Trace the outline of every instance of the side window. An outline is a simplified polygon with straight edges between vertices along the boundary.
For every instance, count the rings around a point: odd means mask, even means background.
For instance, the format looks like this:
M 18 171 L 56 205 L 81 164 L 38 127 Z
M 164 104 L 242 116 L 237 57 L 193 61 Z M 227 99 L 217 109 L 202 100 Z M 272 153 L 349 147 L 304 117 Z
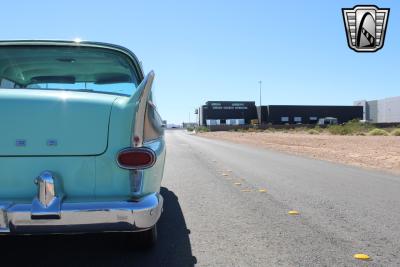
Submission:
M 3 78 L 2 78 L 0 82 L 0 87 L 3 88 L 13 88 L 15 87 L 15 83 L 7 79 Z

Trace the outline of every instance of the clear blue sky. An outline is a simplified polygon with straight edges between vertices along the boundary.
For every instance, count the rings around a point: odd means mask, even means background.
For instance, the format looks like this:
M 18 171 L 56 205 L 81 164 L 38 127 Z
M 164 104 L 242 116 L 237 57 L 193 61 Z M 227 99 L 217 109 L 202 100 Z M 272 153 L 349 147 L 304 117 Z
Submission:
M 258 81 L 263 80 L 263 104 L 352 104 L 354 100 L 364 99 L 368 100 L 400 95 L 400 2 L 396 0 L 360 2 L 347 0 L 291 1 L 252 1 L 234 0 L 170 1 L 166 0 L 152 1 L 89 1 L 77 0 L 60 1 L 7 1 L 2 4 L 1 39 L 72 39 L 79 37 L 85 40 L 110 42 L 125 46 L 132 50 L 143 62 L 145 73 L 154 68 L 156 74 L 155 99 L 162 116 L 170 122 L 180 123 L 188 120 L 189 112 L 193 121 L 193 110 L 208 100 L 249 100 L 258 101 Z M 356 53 L 348 48 L 342 19 L 341 8 L 352 7 L 357 4 L 375 4 L 381 7 L 390 7 L 391 11 L 385 44 L 384 48 L 376 53 Z

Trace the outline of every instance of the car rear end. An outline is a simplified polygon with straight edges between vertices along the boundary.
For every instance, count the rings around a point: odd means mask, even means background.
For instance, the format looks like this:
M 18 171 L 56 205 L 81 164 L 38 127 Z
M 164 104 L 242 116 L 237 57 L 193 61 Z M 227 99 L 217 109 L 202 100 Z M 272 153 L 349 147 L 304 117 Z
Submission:
M 115 231 L 153 231 L 161 213 L 163 200 L 159 192 L 164 167 L 165 145 L 161 119 L 152 101 L 151 87 L 155 75 L 151 72 L 145 78 L 135 56 L 129 51 L 119 46 L 97 43 L 83 43 L 48 41 L 19 41 L 15 42 L 0 42 L 0 233 L 7 234 L 79 233 Z

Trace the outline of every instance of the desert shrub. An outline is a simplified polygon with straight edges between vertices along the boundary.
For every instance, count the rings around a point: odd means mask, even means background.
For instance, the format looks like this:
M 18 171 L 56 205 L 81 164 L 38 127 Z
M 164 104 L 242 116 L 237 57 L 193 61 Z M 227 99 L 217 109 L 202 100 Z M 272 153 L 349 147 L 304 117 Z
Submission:
M 400 128 L 396 129 L 394 129 L 391 133 L 391 135 L 396 136 L 400 136 Z
M 250 132 L 258 132 L 261 131 L 257 128 L 248 128 L 247 131 Z
M 198 126 L 197 128 L 196 126 L 196 131 L 199 132 L 209 132 L 209 128 L 204 126 Z
M 187 127 L 186 130 L 191 132 L 195 129 L 193 127 Z
M 296 126 L 298 127 L 290 128 L 289 131 L 291 132 L 300 133 L 307 132 L 308 128 L 307 128 L 303 126 Z
M 319 131 L 317 132 L 321 133 L 325 130 L 318 125 L 314 127 L 314 130 Z
M 331 125 L 327 128 L 328 130 L 328 132 L 334 135 L 347 135 L 351 134 L 351 130 L 343 125 Z
M 374 129 L 368 132 L 370 133 L 367 134 L 374 136 L 386 136 L 390 134 L 386 131 L 387 130 L 381 129 L 376 128 Z
M 321 133 L 320 132 L 314 129 L 310 129 L 306 132 L 309 134 L 314 135 Z
M 329 133 L 336 135 L 359 135 L 362 133 L 367 133 L 374 129 L 373 128 L 370 124 L 366 123 L 361 123 L 357 120 L 353 120 L 341 125 L 331 125 L 327 128 Z

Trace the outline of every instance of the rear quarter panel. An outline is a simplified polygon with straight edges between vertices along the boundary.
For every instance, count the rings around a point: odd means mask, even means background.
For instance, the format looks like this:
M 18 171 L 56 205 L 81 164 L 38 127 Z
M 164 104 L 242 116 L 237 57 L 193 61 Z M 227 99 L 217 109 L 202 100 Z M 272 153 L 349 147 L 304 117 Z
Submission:
M 108 147 L 105 153 L 95 158 L 96 179 L 95 192 L 96 198 L 126 198 L 131 196 L 130 171 L 119 167 L 116 162 L 116 158 L 119 151 L 123 149 L 131 146 L 132 130 L 134 122 L 135 101 L 129 101 L 129 97 L 121 97 L 115 101 L 112 109 L 110 122 Z M 142 189 L 139 195 L 145 195 L 154 192 L 159 192 L 164 169 L 165 157 L 166 152 L 164 136 L 152 141 L 143 144 L 154 150 L 157 156 L 157 161 L 152 167 L 144 171 L 144 175 Z

